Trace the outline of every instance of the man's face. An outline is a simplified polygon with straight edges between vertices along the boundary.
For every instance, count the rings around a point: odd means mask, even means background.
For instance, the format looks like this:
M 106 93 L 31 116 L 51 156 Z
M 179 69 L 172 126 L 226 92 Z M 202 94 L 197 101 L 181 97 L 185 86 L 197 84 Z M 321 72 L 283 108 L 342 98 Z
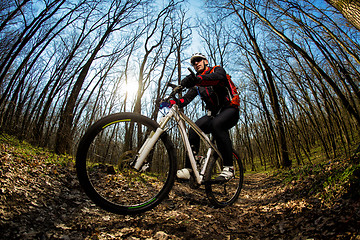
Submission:
M 201 73 L 205 70 L 207 65 L 208 65 L 208 61 L 206 59 L 202 58 L 195 58 L 192 62 L 192 64 L 194 68 L 197 73 Z

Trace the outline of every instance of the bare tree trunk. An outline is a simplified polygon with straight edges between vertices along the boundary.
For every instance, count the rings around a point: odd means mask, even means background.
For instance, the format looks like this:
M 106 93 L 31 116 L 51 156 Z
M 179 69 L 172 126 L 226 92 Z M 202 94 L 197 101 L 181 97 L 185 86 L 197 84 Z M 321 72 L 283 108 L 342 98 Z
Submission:
M 277 92 L 271 68 L 264 57 L 257 43 L 255 38 L 251 32 L 247 23 L 244 17 L 240 15 L 240 14 L 236 9 L 234 5 L 232 5 L 235 12 L 241 21 L 246 31 L 249 38 L 249 42 L 252 46 L 257 59 L 258 59 L 260 64 L 264 67 L 263 77 L 265 82 L 268 89 L 272 109 L 274 114 L 277 136 L 280 148 L 281 157 L 282 163 L 281 163 L 283 167 L 291 167 L 291 162 L 288 151 L 285 133 L 284 123 L 282 118 L 280 106 Z
M 64 0 L 55 0 L 48 6 L 47 6 L 31 24 L 25 28 L 18 38 L 18 39 L 14 44 L 8 54 L 4 57 L 3 61 L 0 66 L 0 87 L 4 81 L 7 74 L 13 63 L 23 49 L 29 42 L 34 35 L 41 29 L 43 23 L 57 12 L 62 4 L 66 1 Z M 50 9 L 56 6 L 56 8 L 49 12 Z M 13 85 L 14 83 L 10 81 L 9 85 Z M 3 96 L 1 99 L 3 102 Z M 59 1 L 60 3 L 56 5 Z
M 332 88 L 339 98 L 344 107 L 356 120 L 359 126 L 360 124 L 360 116 L 351 105 L 344 94 L 343 94 L 341 90 L 328 74 L 324 71 L 308 53 L 298 45 L 289 38 L 282 32 L 273 25 L 267 18 L 262 15 L 256 10 L 248 7 L 241 3 L 240 3 L 246 10 L 250 12 L 256 16 L 265 24 L 288 45 L 300 54 L 312 67 L 316 73 L 320 75 Z
M 97 54 L 101 49 L 104 45 L 109 36 L 115 27 L 119 22 L 122 16 L 130 7 L 130 3 L 126 2 L 125 4 L 108 25 L 107 29 L 94 49 L 91 55 L 83 67 L 74 85 L 70 95 L 60 116 L 59 125 L 56 137 L 55 148 L 55 152 L 59 154 L 65 153 L 69 153 L 71 149 L 70 144 L 72 140 L 71 132 L 74 115 L 73 113 L 77 99 L 83 84 L 91 65 L 95 58 Z M 135 6 L 131 6 L 132 8 L 139 4 L 138 2 Z
M 0 33 L 3 30 L 7 23 L 8 23 L 13 19 L 16 14 L 21 11 L 21 9 L 26 3 L 30 1 L 31 0 L 24 0 L 23 2 L 18 5 L 16 9 L 15 8 L 12 12 L 11 11 L 8 15 L 6 19 L 4 19 L 0 26 Z
M 141 101 L 144 91 L 146 82 L 144 81 L 146 80 L 144 76 L 145 74 L 145 69 L 146 65 L 151 53 L 164 43 L 165 38 L 168 24 L 167 23 L 167 19 L 169 18 L 170 14 L 173 10 L 174 4 L 172 0 L 158 15 L 155 20 L 154 25 L 148 36 L 147 36 L 145 41 L 144 46 L 145 53 L 140 65 L 138 83 L 138 90 L 136 95 L 136 99 L 134 109 L 134 113 L 141 113 L 141 108 L 142 106 Z M 156 37 L 157 33 L 160 28 L 160 35 L 156 41 L 149 47 L 149 43 L 152 42 L 153 38 Z
M 327 2 L 337 9 L 351 24 L 359 30 L 360 30 L 360 1 L 356 0 L 324 0 Z

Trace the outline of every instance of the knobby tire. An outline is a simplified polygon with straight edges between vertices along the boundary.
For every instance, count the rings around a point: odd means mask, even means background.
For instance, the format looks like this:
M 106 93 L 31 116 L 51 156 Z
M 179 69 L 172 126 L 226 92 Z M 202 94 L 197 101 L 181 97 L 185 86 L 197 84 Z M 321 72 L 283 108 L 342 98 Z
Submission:
M 214 156 L 211 160 L 205 174 L 205 190 L 208 198 L 210 202 L 214 207 L 218 208 L 222 208 L 230 205 L 234 203 L 238 198 L 242 189 L 243 181 L 243 166 L 241 161 L 237 153 L 233 151 L 233 162 L 234 166 L 235 174 L 234 178 L 226 182 L 218 182 L 214 180 L 221 173 L 223 165 L 221 161 L 221 158 Z
M 92 125 L 87 131 L 79 143 L 76 158 L 76 168 L 79 181 L 85 192 L 92 201 L 105 210 L 111 212 L 119 214 L 137 214 L 152 209 L 162 201 L 168 194 L 174 183 L 175 174 L 177 165 L 172 142 L 166 132 L 162 134 L 147 158 L 146 163 L 148 167 L 145 171 L 139 172 L 133 168 L 133 161 L 138 151 L 151 132 L 156 130 L 159 126 L 155 121 L 147 117 L 133 113 L 117 113 L 103 118 Z

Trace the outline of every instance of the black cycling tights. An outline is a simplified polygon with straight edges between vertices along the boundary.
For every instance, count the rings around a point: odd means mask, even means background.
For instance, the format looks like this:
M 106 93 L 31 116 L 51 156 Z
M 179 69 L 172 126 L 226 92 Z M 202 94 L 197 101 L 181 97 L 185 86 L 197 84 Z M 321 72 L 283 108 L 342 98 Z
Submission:
M 212 116 L 204 116 L 199 119 L 195 122 L 200 129 L 206 133 L 211 133 L 214 137 L 217 146 L 224 160 L 224 166 L 233 166 L 232 155 L 232 144 L 229 133 L 229 129 L 236 125 L 239 119 L 239 110 L 230 106 L 229 108 L 222 109 L 219 114 L 214 117 Z M 198 153 L 200 145 L 200 137 L 193 131 L 195 130 L 190 129 L 189 134 L 189 139 L 190 143 L 193 147 L 193 151 Z M 190 164 L 187 158 L 185 165 L 185 167 L 190 167 Z

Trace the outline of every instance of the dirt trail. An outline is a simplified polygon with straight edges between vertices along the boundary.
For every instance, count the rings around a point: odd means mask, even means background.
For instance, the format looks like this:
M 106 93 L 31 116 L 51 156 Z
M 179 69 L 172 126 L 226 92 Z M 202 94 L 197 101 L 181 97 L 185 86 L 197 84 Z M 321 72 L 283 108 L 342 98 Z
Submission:
M 121 216 L 109 213 L 99 209 L 85 196 L 78 183 L 73 166 L 61 166 L 42 162 L 41 157 L 26 161 L 13 154 L 10 149 L 2 147 L 0 154 L 0 239 L 326 239 L 360 239 L 358 227 L 360 223 L 360 208 L 359 203 L 343 200 L 330 208 L 323 207 L 318 199 L 304 199 L 300 196 L 293 193 L 294 189 L 282 186 L 272 178 L 264 174 L 252 174 L 246 176 L 243 190 L 237 203 L 230 207 L 222 209 L 213 209 L 209 204 L 203 190 L 192 190 L 184 183 L 176 183 L 169 199 L 154 209 L 141 215 L 131 216 Z

